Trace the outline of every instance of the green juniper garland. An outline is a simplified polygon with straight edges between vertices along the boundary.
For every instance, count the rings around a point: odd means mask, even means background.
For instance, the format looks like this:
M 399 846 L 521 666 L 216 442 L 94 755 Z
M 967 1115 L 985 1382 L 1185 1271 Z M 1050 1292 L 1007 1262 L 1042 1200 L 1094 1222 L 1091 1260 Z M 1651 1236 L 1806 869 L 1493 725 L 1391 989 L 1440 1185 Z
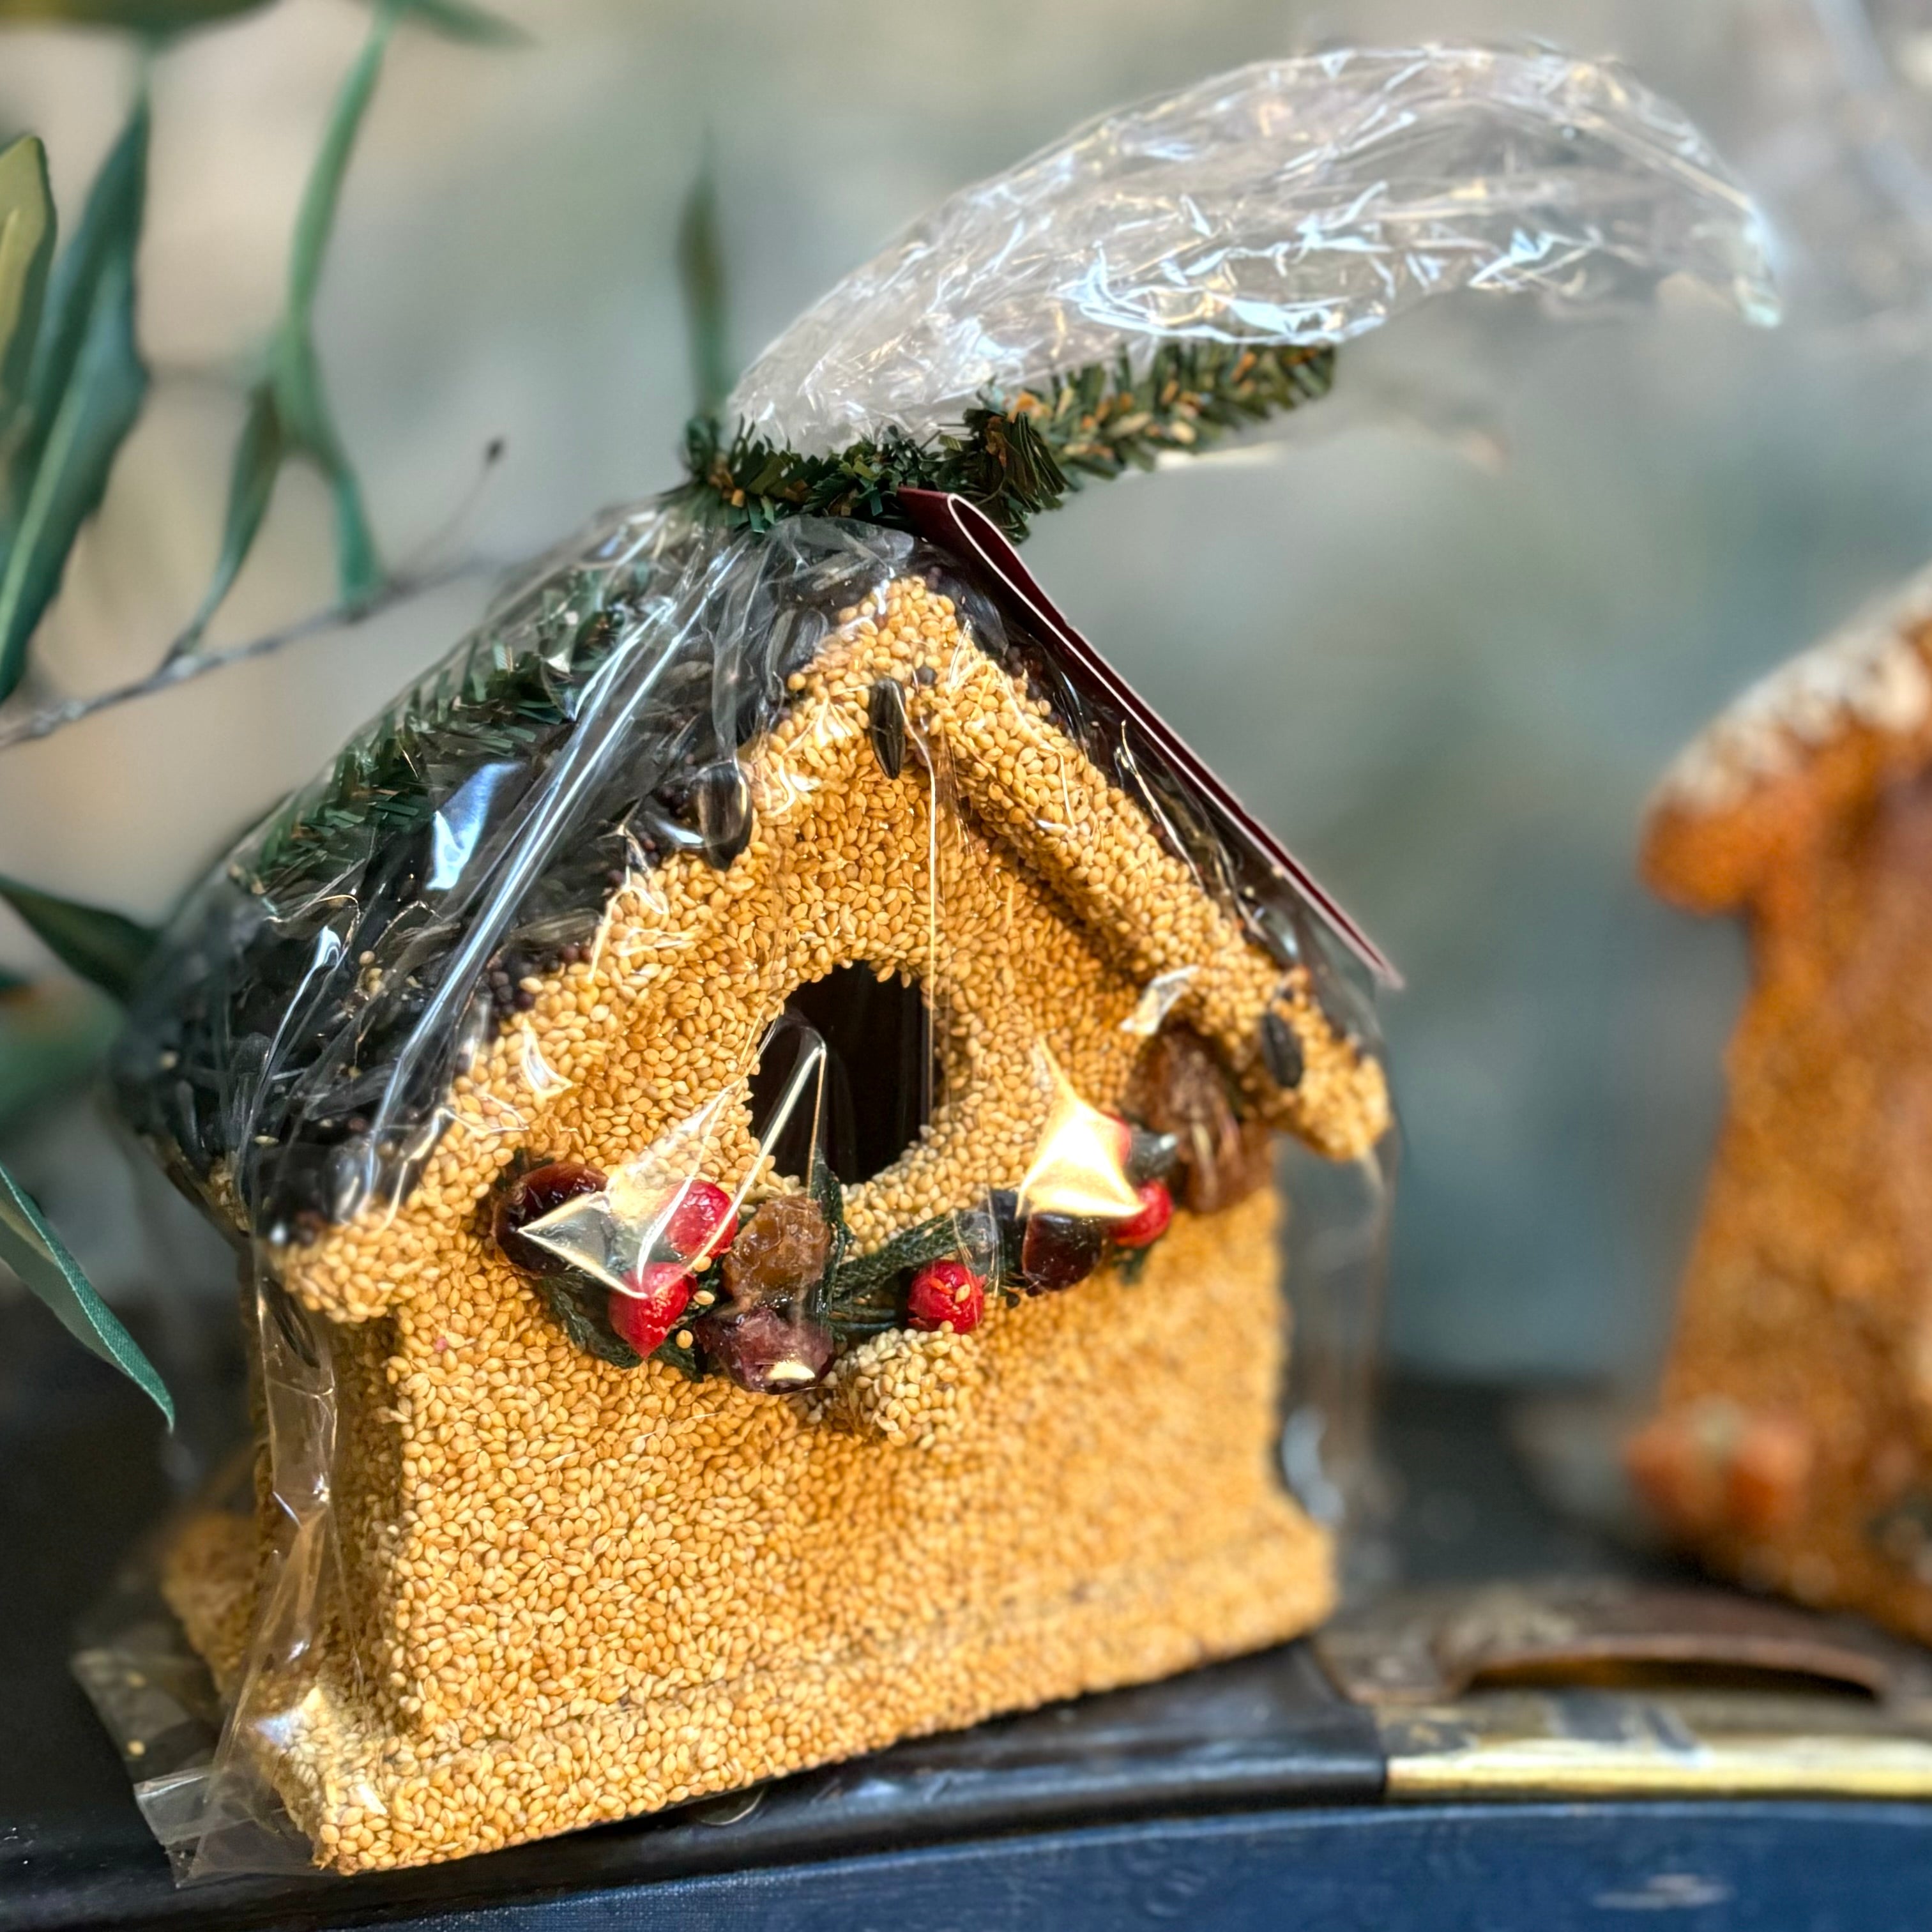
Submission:
M 1130 467 L 1148 469 L 1164 451 L 1197 454 L 1226 434 L 1324 395 L 1333 383 L 1332 346 L 1170 342 L 1157 347 L 1144 373 L 1136 374 L 1124 356 L 1114 365 L 1092 364 L 1004 400 L 988 393 L 964 412 L 959 431 L 919 441 L 891 427 L 829 454 L 802 454 L 742 426 L 728 441 L 716 420 L 698 417 L 687 428 L 686 460 L 692 480 L 678 495 L 698 518 L 760 530 L 796 514 L 848 516 L 897 525 L 896 493 L 908 488 L 948 490 L 972 501 L 1015 538 L 1024 538 L 1030 517 L 1057 506 L 1088 480 L 1111 480 Z

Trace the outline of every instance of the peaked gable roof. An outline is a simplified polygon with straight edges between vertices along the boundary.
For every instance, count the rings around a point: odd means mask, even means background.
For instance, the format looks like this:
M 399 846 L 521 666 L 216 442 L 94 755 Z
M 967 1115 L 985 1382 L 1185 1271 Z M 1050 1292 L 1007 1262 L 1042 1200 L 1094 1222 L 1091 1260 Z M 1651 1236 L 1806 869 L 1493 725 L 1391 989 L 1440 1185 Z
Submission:
M 681 851 L 727 868 L 749 836 L 753 803 L 738 754 L 785 715 L 791 686 L 850 605 L 886 577 L 921 572 L 959 591 L 979 647 L 1038 694 L 1070 740 L 1144 812 L 1160 842 L 1187 866 L 1197 889 L 1282 968 L 1303 962 L 1324 1005 L 1346 1010 L 1349 992 L 1324 958 L 1325 905 L 1231 818 L 1232 800 L 1120 704 L 1094 703 L 1094 671 L 1054 629 L 983 595 L 986 574 L 905 533 L 840 520 L 805 518 L 758 537 L 694 529 L 650 506 L 613 522 L 508 600 L 476 635 L 346 750 L 332 772 L 253 834 L 184 910 L 142 995 L 116 1066 L 127 1111 L 182 1180 L 257 1232 L 304 1216 L 334 1223 L 409 1191 L 436 1142 L 450 1088 L 539 973 L 589 938 L 626 879 Z M 1336 1039 L 1360 1030 L 1333 1012 Z
M 1932 754 L 1932 568 L 1863 609 L 1846 625 L 1750 686 L 1683 749 L 1661 779 L 1647 811 L 1642 863 L 1646 878 L 1664 895 L 1696 910 L 1725 910 L 1756 895 L 1774 868 L 1809 849 L 1820 832 L 1868 804 L 1883 784 L 1918 770 Z

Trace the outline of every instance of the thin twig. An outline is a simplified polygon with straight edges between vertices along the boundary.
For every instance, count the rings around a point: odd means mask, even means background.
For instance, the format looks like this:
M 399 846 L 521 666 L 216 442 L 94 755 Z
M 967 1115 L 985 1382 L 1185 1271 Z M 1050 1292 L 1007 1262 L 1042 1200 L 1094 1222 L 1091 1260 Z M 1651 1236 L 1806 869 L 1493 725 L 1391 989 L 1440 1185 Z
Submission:
M 476 560 L 465 560 L 419 573 L 392 577 L 364 598 L 338 603 L 242 644 L 217 650 L 170 656 L 160 669 L 141 678 L 86 696 L 73 698 L 0 722 L 0 750 L 47 736 L 105 709 L 160 693 L 230 664 L 270 654 L 293 644 L 333 629 L 352 628 L 412 599 L 484 567 Z

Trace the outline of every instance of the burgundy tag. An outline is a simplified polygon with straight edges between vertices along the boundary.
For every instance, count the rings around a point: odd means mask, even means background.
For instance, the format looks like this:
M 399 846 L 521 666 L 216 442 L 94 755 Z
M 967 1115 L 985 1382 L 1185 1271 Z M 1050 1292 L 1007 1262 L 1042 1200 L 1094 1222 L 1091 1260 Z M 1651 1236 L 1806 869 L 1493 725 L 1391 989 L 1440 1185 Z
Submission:
M 1236 858 L 1241 886 L 1264 904 L 1286 896 L 1310 907 L 1372 975 L 1394 988 L 1403 984 L 1399 971 L 1364 931 L 1059 612 L 1031 576 L 1006 536 L 982 511 L 956 494 L 904 488 L 897 494 L 909 520 L 921 536 L 977 563 L 997 603 L 1026 620 L 1027 628 L 1057 648 L 1066 675 L 1084 701 L 1107 720 L 1131 725 L 1144 743 L 1142 754 L 1166 771 L 1207 815 Z

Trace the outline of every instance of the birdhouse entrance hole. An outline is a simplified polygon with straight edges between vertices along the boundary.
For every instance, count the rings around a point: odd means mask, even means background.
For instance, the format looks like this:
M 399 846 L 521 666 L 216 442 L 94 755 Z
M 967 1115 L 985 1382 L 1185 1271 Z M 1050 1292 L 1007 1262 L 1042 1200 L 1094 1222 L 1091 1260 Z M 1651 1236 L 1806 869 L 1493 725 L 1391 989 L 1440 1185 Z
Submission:
M 894 1162 L 918 1138 L 938 1100 L 940 1080 L 929 1007 L 920 985 L 894 975 L 882 980 L 872 966 L 860 964 L 843 966 L 796 989 L 787 1000 L 783 1016 L 768 1036 L 750 1083 L 752 1130 L 782 1175 L 803 1181 L 808 1176 L 814 1138 L 821 1138 L 824 1158 L 843 1185 L 870 1180 Z

